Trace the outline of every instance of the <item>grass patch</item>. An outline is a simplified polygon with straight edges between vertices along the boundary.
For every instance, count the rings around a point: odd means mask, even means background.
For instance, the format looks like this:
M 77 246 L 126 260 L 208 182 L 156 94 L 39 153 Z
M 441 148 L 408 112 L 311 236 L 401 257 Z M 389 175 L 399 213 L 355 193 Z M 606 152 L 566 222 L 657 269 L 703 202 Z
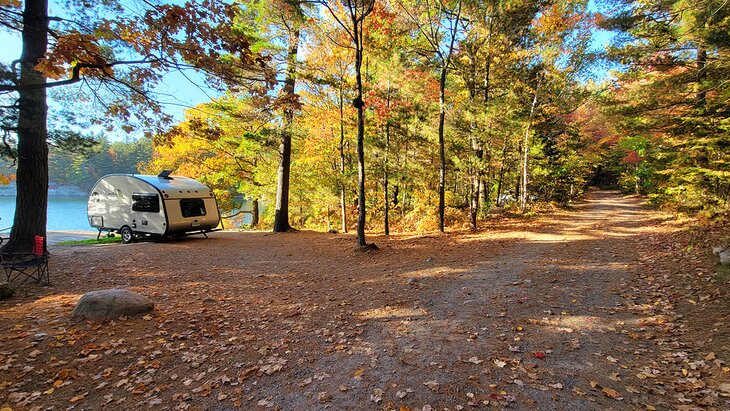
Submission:
M 56 244 L 62 246 L 69 246 L 92 245 L 106 244 L 117 243 L 121 242 L 121 236 L 116 236 L 114 237 L 102 237 L 98 240 L 94 238 L 90 239 L 63 241 Z
M 728 264 L 723 264 L 718 267 L 717 271 L 716 280 L 718 283 L 722 285 L 727 283 L 730 282 L 730 265 Z

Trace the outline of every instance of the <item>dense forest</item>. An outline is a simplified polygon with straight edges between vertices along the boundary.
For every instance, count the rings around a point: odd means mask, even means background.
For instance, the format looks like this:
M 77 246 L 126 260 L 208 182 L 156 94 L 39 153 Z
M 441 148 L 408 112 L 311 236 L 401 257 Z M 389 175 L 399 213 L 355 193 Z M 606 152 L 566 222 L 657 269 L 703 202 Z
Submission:
M 285 232 L 290 226 L 348 230 L 358 227 L 358 245 L 365 246 L 364 230 L 443 230 L 449 227 L 478 227 L 479 219 L 505 208 L 527 213 L 541 204 L 567 204 L 594 184 L 648 195 L 655 204 L 693 212 L 724 213 L 730 199 L 730 61 L 730 7 L 723 1 L 452 0 L 316 1 L 283 0 L 273 1 L 246 0 L 241 2 L 193 1 L 184 4 L 146 3 L 133 11 L 121 3 L 99 4 L 97 18 L 91 18 L 92 5 L 77 6 L 32 68 L 39 76 L 56 81 L 44 85 L 85 105 L 89 123 L 108 125 L 108 115 L 120 120 L 123 129 L 148 132 L 154 154 L 148 162 L 140 151 L 146 143 L 118 148 L 102 144 L 82 168 L 101 172 L 100 156 L 119 155 L 125 161 L 139 161 L 141 171 L 156 173 L 163 168 L 199 179 L 215 189 L 225 210 L 233 207 L 232 197 L 239 192 L 270 205 L 270 215 L 261 223 Z M 155 90 L 167 72 L 197 69 L 221 94 L 187 111 L 183 122 L 172 124 Z M 7 105 L 2 111 L 8 155 L 21 150 L 23 138 L 23 107 Z M 3 0 L 1 18 L 18 28 L 21 2 Z M 50 163 L 75 173 L 78 157 L 55 155 Z M 3 80 L 5 96 L 37 89 Z M 63 133 L 48 132 L 46 138 L 70 145 Z M 600 33 L 610 34 L 610 44 L 595 44 Z M 15 68 L 3 66 L 9 80 Z M 82 25 L 76 24 L 83 15 L 90 19 Z
M 76 186 L 83 190 L 89 190 L 99 178 L 107 174 L 116 173 L 138 173 L 140 165 L 145 164 L 151 160 L 152 154 L 151 141 L 146 138 L 111 142 L 103 136 L 98 136 L 93 138 L 83 151 L 71 150 L 60 147 L 49 147 L 49 178 L 51 182 L 61 185 Z M 8 182 L 14 178 L 15 171 L 13 161 L 5 159 L 3 166 L 3 174 Z
M 369 229 L 433 230 L 439 227 L 439 194 L 444 195 L 443 225 L 472 227 L 494 207 L 526 208 L 543 202 L 567 203 L 592 184 L 650 195 L 655 204 L 691 210 L 727 210 L 730 191 L 728 160 L 728 9 L 719 2 L 629 3 L 604 9 L 605 14 L 590 11 L 585 1 L 538 2 L 502 1 L 438 3 L 376 2 L 364 25 L 365 52 L 364 79 L 366 194 Z M 282 133 L 293 133 L 290 205 L 297 225 L 324 228 L 350 229 L 357 215 L 356 117 L 353 49 L 335 14 L 321 13 L 292 27 L 287 10 L 249 2 L 241 19 L 252 27 L 264 20 L 266 29 L 256 32 L 256 49 L 281 63 L 280 73 L 288 73 L 292 40 L 308 51 L 305 56 L 297 55 L 297 112 L 292 125 L 283 123 L 282 112 L 261 104 L 256 98 L 232 93 L 188 111 L 186 120 L 155 138 L 155 157 L 148 170 L 167 168 L 201 179 L 220 190 L 235 189 L 270 202 L 275 201 L 278 146 Z M 604 50 L 591 49 L 591 34 L 601 29 L 614 33 L 614 41 Z M 599 85 L 591 77 L 607 62 L 617 69 Z M 317 13 L 297 3 L 296 13 Z

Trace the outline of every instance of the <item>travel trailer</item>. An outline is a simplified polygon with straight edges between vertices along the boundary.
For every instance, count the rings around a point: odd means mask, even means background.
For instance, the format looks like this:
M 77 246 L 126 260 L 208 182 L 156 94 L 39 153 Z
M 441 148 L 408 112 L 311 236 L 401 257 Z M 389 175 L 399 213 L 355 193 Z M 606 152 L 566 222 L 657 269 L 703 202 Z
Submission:
M 159 175 L 111 174 L 103 177 L 96 183 L 90 192 L 87 209 L 89 224 L 97 230 L 120 233 L 123 243 L 130 243 L 141 237 L 169 238 L 189 234 L 204 234 L 216 230 L 220 222 L 220 216 L 215 196 L 211 189 L 196 180 L 180 176 L 171 176 L 169 171 L 164 171 Z

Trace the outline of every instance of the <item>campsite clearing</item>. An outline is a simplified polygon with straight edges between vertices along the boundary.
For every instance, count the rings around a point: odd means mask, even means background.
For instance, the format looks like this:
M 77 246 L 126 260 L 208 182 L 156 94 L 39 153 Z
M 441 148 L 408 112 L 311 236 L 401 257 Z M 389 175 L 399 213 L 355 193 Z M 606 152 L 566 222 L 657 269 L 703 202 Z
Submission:
M 729 347 L 729 288 L 714 281 L 715 263 L 706 244 L 698 242 L 686 223 L 643 208 L 639 199 L 599 191 L 569 210 L 533 219 L 491 219 L 481 231 L 435 235 L 372 236 L 380 251 L 357 252 L 353 235 L 304 232 L 277 234 L 258 232 L 213 234 L 210 239 L 192 238 L 170 242 L 52 248 L 51 287 L 24 287 L 14 298 L 0 302 L 0 340 L 0 405 L 20 409 L 67 409 L 136 408 L 210 410 L 247 409 L 461 409 L 484 408 L 589 410 L 691 408 L 728 409 Z M 68 322 L 74 304 L 86 291 L 123 287 L 149 296 L 156 304 L 155 314 L 103 324 Z

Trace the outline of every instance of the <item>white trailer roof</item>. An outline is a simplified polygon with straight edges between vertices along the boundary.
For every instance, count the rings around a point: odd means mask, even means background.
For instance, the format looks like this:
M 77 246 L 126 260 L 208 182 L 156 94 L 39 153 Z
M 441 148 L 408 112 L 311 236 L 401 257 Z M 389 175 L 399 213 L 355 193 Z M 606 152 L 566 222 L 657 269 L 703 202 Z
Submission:
M 146 175 L 128 174 L 128 176 L 142 180 L 161 191 L 165 198 L 195 198 L 212 197 L 212 192 L 209 187 L 191 178 L 180 176 L 171 176 L 167 178 L 153 175 Z

